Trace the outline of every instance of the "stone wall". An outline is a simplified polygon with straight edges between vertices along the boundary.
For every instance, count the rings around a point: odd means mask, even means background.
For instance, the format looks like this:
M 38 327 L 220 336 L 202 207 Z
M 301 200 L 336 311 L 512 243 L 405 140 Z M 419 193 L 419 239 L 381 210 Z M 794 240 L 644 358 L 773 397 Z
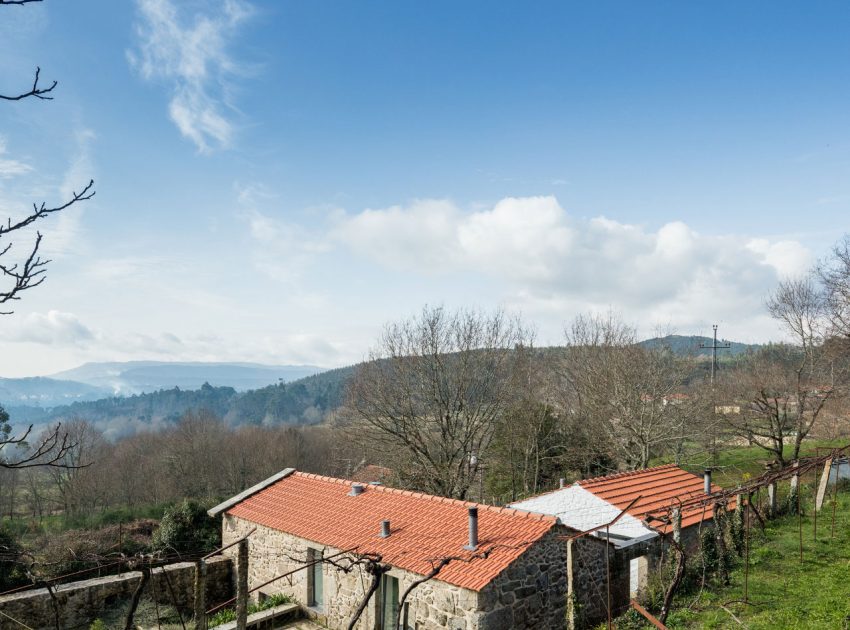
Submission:
M 558 537 L 567 534 L 569 529 L 558 525 L 512 563 L 509 567 L 480 593 L 479 608 L 484 611 L 478 625 L 479 630 L 498 630 L 506 628 L 563 628 L 566 622 L 567 594 L 567 582 L 566 545 Z
M 562 530 L 556 528 L 513 563 L 505 572 L 479 593 L 434 579 L 417 586 L 408 599 L 408 625 L 416 630 L 497 630 L 528 627 L 557 628 L 564 626 L 566 581 L 564 546 L 555 536 Z M 223 525 L 223 545 L 243 537 L 256 526 L 256 531 L 249 536 L 249 588 L 254 587 L 281 574 L 297 569 L 307 561 L 308 548 L 319 549 L 326 558 L 341 551 L 225 514 Z M 324 609 L 307 611 L 330 628 L 346 628 L 371 581 L 371 576 L 358 567 L 346 572 L 327 562 L 323 564 Z M 305 605 L 308 597 L 308 570 L 302 570 L 260 589 L 265 594 L 286 593 Z M 358 625 L 363 630 L 375 628 L 379 599 L 373 596 Z M 399 580 L 399 592 L 403 593 L 420 575 L 393 567 L 387 574 Z M 235 557 L 236 547 L 229 551 Z
M 131 597 L 141 578 L 141 573 L 136 570 L 116 575 L 68 583 L 57 586 L 54 590 L 59 611 L 60 626 L 64 630 L 85 629 L 108 608 L 123 599 Z M 178 607 L 191 609 L 194 602 L 194 563 L 183 562 L 152 570 L 144 595 L 153 597 L 161 603 L 171 603 L 172 590 Z M 35 628 L 55 628 L 55 616 L 53 600 L 45 587 L 0 596 L 0 612 Z M 232 596 L 231 562 L 229 558 L 219 556 L 208 560 L 206 599 L 207 603 L 224 601 Z M 21 626 L 0 614 L 0 630 L 19 630 Z

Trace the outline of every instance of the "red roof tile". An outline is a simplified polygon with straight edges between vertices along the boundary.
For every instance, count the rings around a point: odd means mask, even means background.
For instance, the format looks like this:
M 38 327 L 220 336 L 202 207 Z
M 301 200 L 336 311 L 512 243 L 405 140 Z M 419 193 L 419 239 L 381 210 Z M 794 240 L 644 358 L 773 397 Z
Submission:
M 227 510 L 228 514 L 325 545 L 344 550 L 355 548 L 358 554 L 380 554 L 383 562 L 422 575 L 430 571 L 434 562 L 451 555 L 460 558 L 445 566 L 436 579 L 475 591 L 480 590 L 495 578 L 536 541 L 550 531 L 557 521 L 555 517 L 515 510 L 481 505 L 370 484 L 360 496 L 349 496 L 353 481 L 330 478 L 297 471 L 250 496 Z M 479 507 L 479 544 L 477 553 L 463 549 L 468 540 L 468 507 L 475 505 Z M 392 534 L 387 538 L 379 538 L 381 520 L 390 520 Z M 486 551 L 486 557 L 475 556 Z
M 628 510 L 629 514 L 642 520 L 648 520 L 649 525 L 665 533 L 669 531 L 669 527 L 647 517 L 651 515 L 666 517 L 669 509 L 679 502 L 704 496 L 704 478 L 688 472 L 673 464 L 669 464 L 652 468 L 615 474 L 607 476 L 578 481 L 582 487 L 602 499 L 621 509 L 625 508 L 634 499 L 641 497 L 639 501 Z M 682 527 L 685 528 L 713 517 L 712 506 L 692 505 L 682 511 Z M 718 492 L 723 489 L 713 483 L 711 487 L 712 492 Z M 734 500 L 727 508 L 734 509 Z

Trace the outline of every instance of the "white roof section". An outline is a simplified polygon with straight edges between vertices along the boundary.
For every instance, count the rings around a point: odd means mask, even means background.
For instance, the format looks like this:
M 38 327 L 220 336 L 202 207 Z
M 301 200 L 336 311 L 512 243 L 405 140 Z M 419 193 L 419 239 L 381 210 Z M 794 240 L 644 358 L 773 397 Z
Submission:
M 595 495 L 577 484 L 511 504 L 508 507 L 556 516 L 564 524 L 579 531 L 585 531 L 609 522 L 620 514 L 620 509 Z M 610 529 L 610 535 L 632 539 L 656 533 L 632 515 L 625 513 Z M 599 534 L 604 536 L 604 531 Z

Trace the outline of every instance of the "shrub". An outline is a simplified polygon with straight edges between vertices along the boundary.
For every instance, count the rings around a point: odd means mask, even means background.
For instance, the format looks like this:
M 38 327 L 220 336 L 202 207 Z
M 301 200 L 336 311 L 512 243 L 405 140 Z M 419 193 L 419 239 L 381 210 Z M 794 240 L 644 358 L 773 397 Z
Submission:
M 220 529 L 216 520 L 207 515 L 205 507 L 193 501 L 187 499 L 181 503 L 166 509 L 158 528 L 154 533 L 151 545 L 155 550 L 164 551 L 175 551 L 179 553 L 187 553 L 208 552 L 218 547 L 220 543 Z
M 272 595 L 257 603 L 251 603 L 248 607 L 248 615 L 272 608 L 281 605 L 294 602 L 294 600 L 286 594 L 279 593 Z M 232 621 L 236 620 L 236 613 L 235 608 L 225 608 L 220 610 L 208 620 L 207 627 L 211 629 L 216 626 Z
M 21 585 L 27 581 L 26 577 L 21 569 L 21 565 L 16 561 L 20 552 L 20 548 L 13 534 L 4 527 L 0 527 L 0 590 L 4 591 L 11 588 Z

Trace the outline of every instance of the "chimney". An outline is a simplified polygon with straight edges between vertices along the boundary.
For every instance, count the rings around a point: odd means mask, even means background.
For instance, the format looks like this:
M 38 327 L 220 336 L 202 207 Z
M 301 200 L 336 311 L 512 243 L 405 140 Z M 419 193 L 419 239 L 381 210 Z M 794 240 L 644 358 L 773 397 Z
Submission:
M 712 494 L 711 485 L 711 481 L 712 473 L 711 469 L 704 469 L 704 493 L 708 495 Z
M 358 483 L 356 483 L 351 485 L 351 490 L 347 496 L 358 496 L 362 494 L 365 490 L 365 485 Z
M 559 481 L 559 488 L 563 489 L 566 485 L 566 479 L 564 478 L 560 478 Z
M 468 508 L 469 538 L 469 543 L 463 548 L 472 551 L 476 551 L 478 544 L 478 508 L 474 506 Z
M 385 538 L 390 536 L 390 520 L 382 520 L 381 525 L 381 530 L 380 537 Z

